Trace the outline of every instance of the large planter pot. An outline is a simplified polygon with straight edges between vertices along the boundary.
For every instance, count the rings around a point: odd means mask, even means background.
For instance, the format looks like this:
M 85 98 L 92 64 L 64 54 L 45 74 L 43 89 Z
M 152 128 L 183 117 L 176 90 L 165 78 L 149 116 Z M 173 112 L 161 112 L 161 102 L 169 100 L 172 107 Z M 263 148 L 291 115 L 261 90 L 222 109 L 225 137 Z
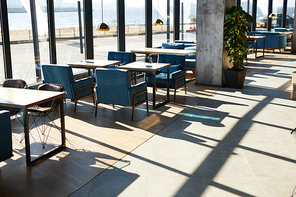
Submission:
M 227 70 L 223 71 L 225 72 L 226 86 L 232 88 L 242 89 L 243 87 L 244 82 L 247 70 L 245 69 L 243 70 L 238 70 L 240 71 L 232 70 Z

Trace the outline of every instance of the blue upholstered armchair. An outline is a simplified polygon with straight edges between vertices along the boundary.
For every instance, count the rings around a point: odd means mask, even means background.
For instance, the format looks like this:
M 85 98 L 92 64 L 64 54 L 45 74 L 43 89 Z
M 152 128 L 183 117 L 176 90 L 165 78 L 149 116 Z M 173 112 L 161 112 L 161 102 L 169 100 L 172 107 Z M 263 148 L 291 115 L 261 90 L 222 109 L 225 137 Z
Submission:
M 136 55 L 134 53 L 122 51 L 109 51 L 108 54 L 108 60 L 114 60 L 121 61 L 121 64 L 119 65 L 124 65 L 135 61 L 136 59 Z M 129 73 L 131 74 L 131 81 L 134 86 L 134 78 L 133 73 Z M 112 68 L 117 66 L 111 66 Z
M 0 161 L 3 161 L 13 156 L 12 151 L 12 136 L 11 127 L 10 116 L 10 112 L 5 110 L 1 110 L 3 111 L 0 111 L 0 149 Z
M 43 80 L 44 83 L 50 83 L 62 85 L 67 93 L 68 94 L 64 97 L 74 100 L 75 102 L 74 112 L 76 112 L 77 101 L 91 96 L 93 97 L 93 102 L 95 106 L 94 86 L 93 79 L 92 77 L 82 78 L 84 79 L 75 80 L 73 74 L 71 66 L 65 65 L 42 65 L 42 70 L 44 79 Z
M 112 104 L 132 106 L 132 111 L 131 120 L 133 120 L 134 108 L 145 102 L 147 106 L 147 113 L 148 111 L 148 104 L 147 85 L 145 81 L 135 85 L 131 85 L 131 77 L 130 72 L 126 70 L 122 70 L 114 68 L 96 68 L 96 88 L 95 86 L 96 93 L 96 98 L 97 98 L 96 102 L 95 117 L 97 114 L 97 104 L 100 103 Z
M 121 64 L 124 65 L 132 62 L 135 61 L 135 54 L 130 52 L 118 51 L 109 51 L 108 54 L 108 60 L 114 60 L 121 61 Z
M 176 98 L 176 90 L 184 86 L 185 92 L 186 95 L 186 79 L 185 81 L 186 75 L 186 71 L 184 68 L 185 56 L 181 55 L 160 54 L 159 53 L 158 62 L 159 63 L 169 63 L 171 64 L 170 68 L 170 72 L 169 81 L 170 81 L 169 86 L 172 89 L 174 89 L 174 101 Z M 156 87 L 165 88 L 167 87 L 167 69 L 162 69 L 156 73 Z M 146 77 L 147 85 L 151 87 L 153 87 L 153 75 L 148 73 L 147 73 Z

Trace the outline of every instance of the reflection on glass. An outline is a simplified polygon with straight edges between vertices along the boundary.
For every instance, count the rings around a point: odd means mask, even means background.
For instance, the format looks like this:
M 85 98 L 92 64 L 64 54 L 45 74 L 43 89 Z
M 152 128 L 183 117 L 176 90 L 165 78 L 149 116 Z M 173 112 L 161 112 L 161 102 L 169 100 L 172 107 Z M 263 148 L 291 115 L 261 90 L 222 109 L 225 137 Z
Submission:
M 0 51 L 1 49 L 0 58 L 1 58 L 0 61 L 0 83 L 2 83 L 3 82 L 5 78 L 4 69 L 3 54 L 2 52 L 3 48 L 2 50 L 2 45 L 0 45 Z
M 125 3 L 125 21 L 126 25 L 125 29 L 126 33 L 126 51 L 129 51 L 135 49 L 140 49 L 145 47 L 145 0 L 136 0 L 138 1 L 130 0 L 126 0 Z
M 196 1 L 190 0 L 183 0 L 180 5 L 180 9 L 182 9 L 182 2 L 183 4 L 183 15 L 184 17 L 182 21 L 182 10 L 180 10 L 180 32 L 181 30 L 180 40 L 191 41 L 196 41 L 196 9 L 197 9 L 196 5 Z M 182 26 L 182 22 L 183 20 L 183 24 Z M 183 26 L 183 31 L 182 29 Z
M 32 29 L 30 17 L 29 5 L 29 1 L 24 1 L 16 0 L 14 1 L 7 1 L 8 7 L 8 17 L 11 46 L 12 70 L 13 78 L 17 78 L 25 80 L 28 84 L 36 82 L 36 76 L 34 55 L 32 35 Z M 40 6 L 37 2 L 35 6 L 40 8 Z
M 80 61 L 85 59 L 84 55 L 80 50 L 80 39 L 78 11 L 78 1 L 70 1 L 56 0 L 54 5 L 55 13 L 55 27 L 57 54 L 57 63 L 67 65 L 68 63 Z M 82 69 L 73 69 L 73 74 L 77 74 L 85 71 Z M 83 9 L 83 4 L 81 0 L 81 11 Z M 82 11 L 81 12 L 81 16 L 83 16 Z
M 100 59 L 105 60 L 107 59 L 108 51 L 116 51 L 117 49 L 117 19 L 116 4 L 116 0 L 111 0 L 100 2 L 102 1 L 95 1 L 93 0 L 93 17 L 94 29 L 93 33 L 94 37 L 94 59 Z M 108 25 L 110 29 L 108 30 L 110 31 L 97 31 L 95 27 L 102 22 L 102 21 Z M 102 11 L 102 7 L 101 3 L 103 3 L 103 9 Z

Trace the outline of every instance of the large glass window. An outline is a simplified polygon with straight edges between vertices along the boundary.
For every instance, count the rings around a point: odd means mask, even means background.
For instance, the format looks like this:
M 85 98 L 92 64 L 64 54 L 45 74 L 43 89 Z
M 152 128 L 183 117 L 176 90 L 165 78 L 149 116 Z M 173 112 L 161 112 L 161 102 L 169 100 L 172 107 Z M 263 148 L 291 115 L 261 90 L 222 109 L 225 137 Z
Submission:
M 180 6 L 180 32 L 181 32 L 180 36 L 180 40 L 193 41 L 197 40 L 196 39 L 196 1 L 194 0 L 182 0 Z M 182 3 L 183 4 L 183 17 L 182 15 Z
M 145 47 L 145 0 L 136 0 L 138 1 L 130 0 L 126 0 L 125 3 L 125 18 L 126 28 L 125 26 L 126 34 L 126 51 L 129 51 L 133 49 L 140 49 Z
M 5 78 L 4 69 L 3 55 L 2 51 L 3 51 L 2 45 L 0 45 L 0 51 L 1 49 L 0 54 L 0 59 L 1 57 L 0 62 L 0 83 L 2 83 Z
M 32 34 L 32 30 L 30 12 L 29 1 L 11 0 L 7 0 L 8 10 L 8 15 L 11 46 L 12 70 L 13 78 L 17 78 L 25 80 L 28 84 L 37 82 L 36 76 L 35 63 Z M 40 4 L 36 3 L 36 7 Z
M 167 1 L 159 0 L 153 0 L 152 3 L 152 23 L 153 21 L 152 31 L 153 35 L 152 36 L 152 43 L 153 47 L 162 46 L 160 45 L 164 42 L 167 42 Z M 159 25 L 156 20 L 160 19 L 163 23 L 163 25 Z
M 273 13 L 276 14 L 276 17 L 272 19 L 272 28 L 282 27 L 281 26 L 282 22 L 282 18 L 283 4 L 283 0 L 276 0 L 278 1 L 273 1 Z
M 117 13 L 116 8 L 117 4 L 116 0 L 93 0 L 93 8 L 94 36 L 94 50 L 95 59 L 101 59 L 105 60 L 107 59 L 108 51 L 116 51 L 117 49 Z M 109 26 L 110 30 L 108 31 L 97 31 L 96 28 L 97 25 L 102 23 L 103 22 Z M 103 8 L 102 6 L 103 3 Z
M 80 34 L 79 27 L 78 0 L 70 0 L 66 1 L 62 0 L 56 0 L 54 5 L 55 13 L 55 27 L 57 54 L 57 63 L 60 64 L 68 64 L 68 63 L 80 61 L 85 59 L 84 50 L 81 54 L 80 45 Z M 83 5 L 82 0 L 80 4 L 81 6 L 81 20 L 83 25 Z M 75 74 L 83 71 L 83 69 L 73 69 L 73 73 Z M 83 33 L 83 26 L 82 29 L 82 35 Z
M 266 30 L 267 29 L 267 25 L 268 9 L 268 1 L 270 0 L 259 0 L 261 1 L 257 1 L 257 17 L 256 19 L 258 31 L 259 29 L 263 30 Z

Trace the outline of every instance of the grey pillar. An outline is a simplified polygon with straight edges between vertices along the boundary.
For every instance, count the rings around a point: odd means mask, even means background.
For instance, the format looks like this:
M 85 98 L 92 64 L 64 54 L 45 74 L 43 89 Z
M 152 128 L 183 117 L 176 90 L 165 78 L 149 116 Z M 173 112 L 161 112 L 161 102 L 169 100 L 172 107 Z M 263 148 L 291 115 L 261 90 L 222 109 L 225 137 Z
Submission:
M 7 1 L 5 0 L 1 0 L 0 3 L 0 11 L 1 17 L 0 15 L 1 23 L 2 42 L 3 57 L 4 63 L 4 71 L 5 79 L 10 78 L 12 78 L 12 70 L 11 53 L 10 44 L 9 31 L 8 18 L 7 5 Z
M 146 26 L 145 35 L 145 40 L 146 38 L 145 46 L 151 48 L 152 46 L 152 0 L 145 0 L 145 21 L 146 19 L 145 28 Z
M 92 0 L 84 0 L 83 3 L 84 21 L 84 26 L 85 44 L 85 59 L 94 59 L 93 36 L 93 28 L 92 9 Z
M 198 0 L 197 9 L 197 20 L 196 24 L 197 28 L 196 61 L 196 84 L 201 84 L 218 86 L 222 86 L 223 54 L 223 32 L 224 14 L 225 0 Z M 233 5 L 235 5 L 235 1 L 233 1 Z
M 55 29 L 54 11 L 54 4 L 53 0 L 47 0 L 47 9 L 48 27 L 49 44 L 49 48 L 50 62 L 52 64 L 57 64 L 56 50 L 56 46 Z
M 174 0 L 174 41 L 176 40 L 180 40 L 180 0 Z
M 117 50 L 119 51 L 123 51 L 127 50 L 125 48 L 125 1 L 123 0 L 117 0 L 117 29 L 118 35 L 117 46 Z
M 282 21 L 282 27 L 285 28 L 286 26 L 286 21 L 287 7 L 287 0 L 283 0 L 283 6 Z
M 257 8 L 257 0 L 253 0 L 252 15 L 254 19 L 254 22 L 251 27 L 251 30 L 254 31 L 256 30 L 256 22 Z
M 269 0 L 268 10 L 267 21 L 267 31 L 271 31 L 271 26 L 272 20 L 273 19 L 269 18 L 269 16 L 272 12 L 272 8 L 273 0 Z
M 294 20 L 293 25 L 293 31 L 292 40 L 292 44 L 291 53 L 296 53 L 296 20 Z M 296 13 L 296 2 L 295 0 L 294 13 Z

